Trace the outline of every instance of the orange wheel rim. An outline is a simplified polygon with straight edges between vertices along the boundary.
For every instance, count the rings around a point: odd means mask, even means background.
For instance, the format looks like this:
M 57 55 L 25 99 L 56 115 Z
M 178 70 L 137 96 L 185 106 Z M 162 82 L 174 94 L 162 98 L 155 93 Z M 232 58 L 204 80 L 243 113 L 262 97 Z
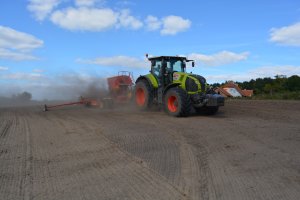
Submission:
M 176 112 L 178 108 L 178 102 L 176 96 L 170 96 L 168 99 L 168 107 L 169 111 L 174 112 Z
M 136 102 L 139 106 L 143 106 L 145 103 L 146 98 L 145 97 L 145 92 L 142 88 L 138 88 L 136 92 Z

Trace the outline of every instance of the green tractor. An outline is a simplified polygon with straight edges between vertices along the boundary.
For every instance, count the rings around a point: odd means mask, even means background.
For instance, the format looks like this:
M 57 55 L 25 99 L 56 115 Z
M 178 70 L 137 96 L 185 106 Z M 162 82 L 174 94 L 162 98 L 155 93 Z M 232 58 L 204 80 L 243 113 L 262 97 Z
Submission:
M 206 79 L 202 76 L 190 73 L 186 73 L 186 63 L 191 61 L 194 68 L 194 60 L 189 60 L 185 57 L 175 56 L 166 56 L 152 57 L 150 58 L 146 55 L 151 64 L 151 70 L 149 74 L 141 76 L 136 80 L 135 93 L 135 101 L 138 108 L 142 110 L 146 110 L 151 108 L 153 104 L 162 105 L 167 113 L 173 116 L 179 117 L 188 116 L 192 107 L 194 108 L 196 112 L 208 115 L 215 114 L 218 110 L 219 106 L 224 106 L 224 97 L 214 92 L 210 86 L 206 83 Z

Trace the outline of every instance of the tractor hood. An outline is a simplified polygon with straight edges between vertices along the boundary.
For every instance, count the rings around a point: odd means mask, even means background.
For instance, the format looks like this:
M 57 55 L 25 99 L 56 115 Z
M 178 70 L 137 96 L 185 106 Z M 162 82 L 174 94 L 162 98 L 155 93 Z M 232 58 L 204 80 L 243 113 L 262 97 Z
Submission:
M 181 87 L 186 90 L 187 90 L 189 94 L 197 93 L 206 91 L 206 79 L 203 77 L 202 76 L 190 73 L 176 72 L 174 72 L 173 75 L 173 83 L 180 83 Z

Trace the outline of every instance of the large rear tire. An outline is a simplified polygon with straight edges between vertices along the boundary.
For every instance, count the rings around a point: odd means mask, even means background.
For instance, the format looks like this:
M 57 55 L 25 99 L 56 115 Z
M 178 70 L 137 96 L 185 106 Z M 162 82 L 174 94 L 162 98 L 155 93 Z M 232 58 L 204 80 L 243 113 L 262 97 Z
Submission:
M 170 115 L 177 117 L 184 117 L 189 115 L 191 107 L 191 102 L 190 98 L 188 94 L 185 90 L 175 87 L 177 88 L 172 88 L 167 91 L 164 97 L 164 107 L 166 112 Z
M 135 102 L 137 107 L 141 110 L 146 110 L 150 108 L 152 106 L 153 102 L 153 91 L 151 87 L 148 82 L 148 81 L 145 80 L 141 80 L 137 82 L 135 88 Z
M 201 107 L 199 108 L 195 107 L 195 111 L 200 114 L 207 115 L 213 115 L 217 113 L 219 108 L 219 106 L 203 106 L 205 107 Z

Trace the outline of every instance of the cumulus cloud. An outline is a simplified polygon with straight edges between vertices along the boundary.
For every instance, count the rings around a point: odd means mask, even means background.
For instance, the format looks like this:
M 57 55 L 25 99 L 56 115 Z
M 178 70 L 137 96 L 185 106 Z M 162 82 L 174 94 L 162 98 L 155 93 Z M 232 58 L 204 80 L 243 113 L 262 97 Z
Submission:
M 287 26 L 280 28 L 275 28 L 271 29 L 271 36 L 270 41 L 280 44 L 290 46 L 300 46 L 300 22 L 289 26 Z
M 22 50 L 26 51 L 27 50 L 31 50 L 42 46 L 43 45 L 43 41 L 38 39 L 35 37 L 29 34 L 22 32 L 20 32 L 8 27 L 0 26 L 0 48 L 7 48 L 11 49 Z
M 77 6 L 79 7 L 84 6 L 89 7 L 93 6 L 97 3 L 99 2 L 103 2 L 105 0 L 75 0 L 76 7 Z
M 93 6 L 95 4 L 95 0 L 75 0 L 75 4 L 78 6 Z
M 54 12 L 51 17 L 51 21 L 56 24 L 63 28 L 71 30 L 92 31 L 103 31 L 115 27 L 119 28 L 123 27 L 135 30 L 140 28 L 144 25 L 141 21 L 131 15 L 129 10 L 125 9 L 120 12 L 116 12 L 111 9 L 107 8 L 100 9 L 94 8 L 81 7 L 79 8 L 70 8 L 63 10 L 59 10 Z
M 144 69 L 148 68 L 148 60 L 140 59 L 141 58 L 132 57 L 121 55 L 117 56 L 107 57 L 101 57 L 93 59 L 77 59 L 77 62 L 82 63 L 91 64 L 95 64 L 103 66 L 118 66 L 122 67 L 139 68 L 144 68 Z M 203 64 L 203 65 L 210 66 L 219 66 L 236 62 L 247 59 L 249 53 L 247 52 L 241 53 L 239 54 L 231 52 L 225 51 L 223 51 L 216 54 L 211 55 L 197 54 L 195 53 L 189 54 L 188 58 L 194 60 Z M 149 55 L 149 57 L 153 57 L 151 56 Z
M 37 73 L 41 73 L 45 71 L 41 69 L 33 69 L 33 72 Z
M 188 19 L 183 19 L 182 17 L 178 16 L 171 15 L 160 19 L 154 16 L 150 15 L 149 14 L 145 20 L 146 28 L 149 31 L 153 31 L 160 30 L 161 35 L 176 35 L 177 33 L 185 31 L 191 27 L 191 21 Z
M 249 71 L 250 75 L 257 78 L 262 77 L 273 77 L 277 75 L 285 75 L 289 77 L 289 76 L 296 75 L 300 75 L 300 66 L 292 66 L 288 65 L 286 66 L 265 66 L 257 68 L 253 70 Z
M 29 73 L 17 72 L 19 73 L 14 73 L 6 74 L 2 76 L 3 79 L 16 80 L 29 80 L 29 81 L 33 80 L 37 80 L 43 78 L 43 75 L 39 73 Z
M 0 26 L 0 58 L 4 59 L 17 60 L 28 60 L 37 59 L 29 53 L 31 52 L 31 51 L 42 46 L 43 45 L 43 41 L 27 33 L 17 31 L 13 29 L 8 27 Z
M 14 60 L 18 61 L 27 60 L 34 60 L 38 59 L 36 57 L 29 54 L 28 53 L 18 52 L 6 49 L 1 49 L 0 47 L 0 58 L 3 59 Z
M 191 24 L 191 21 L 188 19 L 183 19 L 182 17 L 178 16 L 171 15 L 162 19 L 163 27 L 161 31 L 161 34 L 164 35 L 176 35 L 177 33 L 185 31 L 190 28 Z
M 82 63 L 90 64 L 94 64 L 104 66 L 116 66 L 134 68 L 147 68 L 147 64 L 148 64 L 146 60 L 140 59 L 134 57 L 122 56 L 114 56 L 112 57 L 101 57 L 90 60 L 86 60 L 78 59 L 77 62 Z
M 109 9 L 101 9 L 81 7 L 77 9 L 73 8 L 69 8 L 64 10 L 59 10 L 54 12 L 51 17 L 51 21 L 55 24 L 63 28 L 71 30 L 94 31 L 102 31 L 110 28 L 114 26 L 117 22 L 117 18 L 118 16 L 113 10 Z
M 144 25 L 143 24 L 141 21 L 134 17 L 130 15 L 130 11 L 127 9 L 124 10 L 123 9 L 119 15 L 118 19 L 119 21 L 119 25 L 117 26 L 121 26 L 127 28 L 133 29 L 135 30 L 140 28 Z
M 179 16 L 170 15 L 160 19 L 154 16 L 150 15 L 144 20 L 141 20 L 130 14 L 130 9 L 117 10 L 101 7 L 100 4 L 104 4 L 105 0 L 74 0 L 75 4 L 75 7 L 71 7 L 54 10 L 63 0 L 29 0 L 28 10 L 34 14 L 37 20 L 41 21 L 49 17 L 50 21 L 62 28 L 74 31 L 104 31 L 113 28 L 125 28 L 135 30 L 141 29 L 144 25 L 143 21 L 145 22 L 147 31 L 151 31 L 160 30 L 161 35 L 176 35 L 177 33 L 185 31 L 190 28 L 192 22 L 188 19 L 185 19 Z
M 161 20 L 160 21 L 157 17 L 150 15 L 148 16 L 147 17 L 145 21 L 147 30 L 151 31 L 155 31 L 161 28 L 162 23 Z
M 300 66 L 291 66 L 287 65 L 289 66 L 265 66 L 252 69 L 247 71 L 243 73 L 233 73 L 214 75 L 210 75 L 205 78 L 211 82 L 223 82 L 229 80 L 238 81 L 242 82 L 243 81 L 248 81 L 252 79 L 268 77 L 274 77 L 277 75 L 285 75 L 288 77 L 293 76 L 291 75 L 296 75 L 300 76 Z
M 234 63 L 240 61 L 245 60 L 248 58 L 249 54 L 248 52 L 238 53 L 231 52 L 227 51 L 223 51 L 212 55 L 207 55 L 203 54 L 193 53 L 188 56 L 189 58 L 194 60 L 197 62 L 206 66 L 219 66 Z
M 9 69 L 8 67 L 0 66 L 0 71 L 5 71 Z
M 28 3 L 27 9 L 32 12 L 36 19 L 40 21 L 44 20 L 52 11 L 61 1 L 62 0 L 29 0 L 29 5 Z

